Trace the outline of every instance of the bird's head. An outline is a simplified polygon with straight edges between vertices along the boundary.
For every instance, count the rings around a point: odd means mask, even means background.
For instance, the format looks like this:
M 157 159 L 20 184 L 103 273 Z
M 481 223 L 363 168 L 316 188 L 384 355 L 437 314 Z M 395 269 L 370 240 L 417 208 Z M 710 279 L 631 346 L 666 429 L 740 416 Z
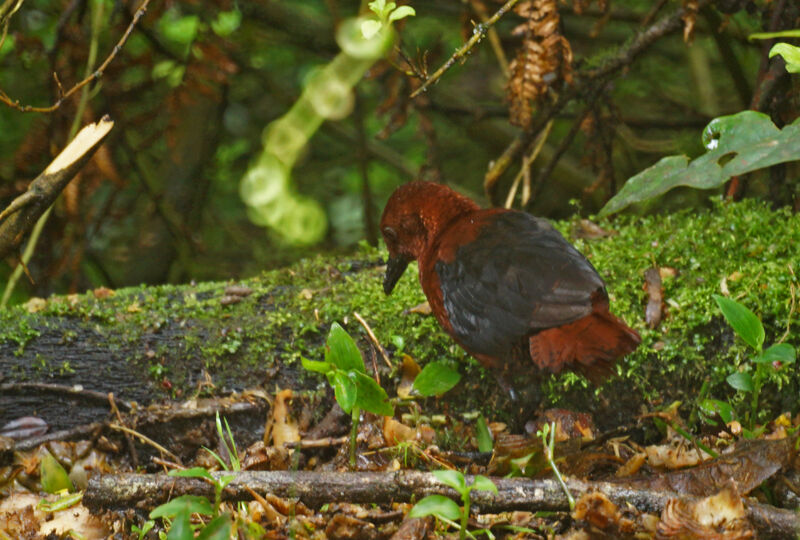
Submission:
M 419 258 L 426 249 L 449 222 L 462 213 L 479 209 L 475 203 L 444 185 L 427 182 L 411 182 L 400 187 L 391 195 L 385 207 L 380 224 L 380 228 L 389 253 L 383 286 L 386 294 L 390 294 L 410 262 Z

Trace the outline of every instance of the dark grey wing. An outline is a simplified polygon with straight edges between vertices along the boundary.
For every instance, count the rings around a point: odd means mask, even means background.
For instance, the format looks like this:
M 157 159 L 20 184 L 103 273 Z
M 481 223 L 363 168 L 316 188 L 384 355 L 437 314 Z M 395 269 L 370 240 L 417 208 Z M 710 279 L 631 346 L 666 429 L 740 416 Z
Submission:
M 439 277 L 445 311 L 456 336 L 471 352 L 496 356 L 508 353 L 526 334 L 572 322 L 591 313 L 593 296 L 600 290 L 604 295 L 605 285 L 591 263 L 545 220 L 520 212 L 504 212 L 490 217 L 475 240 L 459 247 L 452 262 L 436 261 L 435 270 Z

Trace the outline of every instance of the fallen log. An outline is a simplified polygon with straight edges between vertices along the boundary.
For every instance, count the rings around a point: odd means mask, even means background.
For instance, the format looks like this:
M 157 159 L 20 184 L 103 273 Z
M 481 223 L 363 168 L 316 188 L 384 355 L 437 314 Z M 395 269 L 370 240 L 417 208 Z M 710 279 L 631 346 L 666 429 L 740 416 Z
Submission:
M 429 472 L 402 470 L 393 472 L 342 472 L 276 471 L 216 472 L 215 477 L 236 475 L 223 492 L 224 501 L 252 500 L 250 491 L 298 500 L 310 507 L 317 508 L 332 501 L 368 504 L 385 504 L 417 500 L 428 495 L 441 494 L 460 502 L 460 495 L 440 482 Z M 189 494 L 214 498 L 214 487 L 202 479 L 174 477 L 163 474 L 117 474 L 97 476 L 90 479 L 82 503 L 94 512 L 132 508 L 148 510 L 177 496 Z M 555 479 L 493 478 L 499 494 L 477 491 L 472 492 L 473 507 L 477 513 L 496 513 L 508 511 L 569 511 L 567 496 Z M 643 512 L 660 513 L 669 499 L 676 498 L 691 502 L 697 498 L 663 490 L 635 489 L 613 483 L 566 479 L 567 487 L 576 498 L 588 493 L 599 492 L 619 506 L 631 505 Z M 748 518 L 757 530 L 760 538 L 792 538 L 800 529 L 800 519 L 795 512 L 745 500 Z M 467 484 L 474 478 L 467 476 Z

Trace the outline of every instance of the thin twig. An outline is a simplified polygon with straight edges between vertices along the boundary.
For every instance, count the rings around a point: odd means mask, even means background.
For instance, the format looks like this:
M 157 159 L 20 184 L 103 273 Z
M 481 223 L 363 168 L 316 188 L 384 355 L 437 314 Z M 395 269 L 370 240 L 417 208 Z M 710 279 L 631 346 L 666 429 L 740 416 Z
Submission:
M 368 324 L 357 312 L 353 312 L 354 316 L 364 328 L 370 340 L 376 347 L 389 368 L 394 368 L 386 353 Z
M 139 439 L 143 443 L 148 444 L 160 452 L 168 456 L 177 462 L 182 463 L 179 457 L 161 445 L 148 437 L 132 429 L 122 425 L 111 423 L 108 428 L 125 433 L 128 433 Z
M 349 441 L 349 436 L 343 436 L 339 437 L 328 437 L 320 439 L 303 440 L 292 442 L 286 442 L 282 445 L 286 448 L 294 449 L 295 448 L 305 449 L 310 448 L 324 448 L 334 446 L 339 446 L 345 444 Z
M 496 30 L 493 26 L 488 29 L 488 38 L 500 66 L 502 72 L 505 77 L 508 78 L 510 74 L 509 62 L 502 47 L 502 43 Z M 472 0 L 470 5 L 480 18 L 482 23 L 486 24 L 488 21 L 488 15 L 485 7 L 482 3 L 475 0 Z
M 129 433 L 123 432 L 128 446 L 129 452 L 134 469 L 138 469 L 139 465 L 137 451 L 136 453 L 135 445 Z M 108 401 L 112 412 L 116 417 L 120 425 L 125 425 L 120 412 L 116 404 L 113 392 L 108 392 Z
M 427 90 L 428 86 L 435 82 L 449 69 L 459 60 L 467 55 L 474 46 L 481 41 L 491 27 L 520 0 L 508 0 L 495 14 L 484 23 L 476 25 L 470 38 L 463 46 L 456 50 L 450 58 L 428 78 L 424 81 L 422 85 L 413 92 L 410 97 L 414 98 L 422 92 Z
M 79 386 L 73 386 L 50 383 L 22 382 L 0 384 L 0 393 L 22 393 L 51 394 L 74 396 L 85 399 L 104 403 L 108 403 L 108 395 L 102 392 L 85 389 Z M 127 401 L 118 401 L 119 407 L 127 412 L 132 409 L 132 403 Z
M 23 112 L 32 112 L 49 113 L 56 110 L 69 98 L 79 90 L 88 84 L 102 77 L 105 70 L 111 62 L 122 49 L 131 34 L 133 29 L 146 12 L 150 0 L 143 0 L 141 5 L 134 15 L 132 20 L 125 32 L 103 63 L 89 75 L 71 88 L 58 99 L 53 105 L 46 107 L 37 107 L 26 105 L 20 105 L 18 100 L 12 101 L 10 97 L 0 89 L 0 102 L 10 107 Z
M 551 119 L 537 138 L 537 143 L 533 149 L 523 160 L 523 164 L 517 176 L 507 197 L 504 207 L 511 208 L 520 182 L 524 176 L 528 175 L 526 179 L 527 185 L 527 194 L 525 189 L 523 190 L 522 203 L 523 208 L 527 204 L 530 197 L 530 191 L 529 168 L 538 156 L 548 136 L 554 120 Z
M 789 283 L 790 288 L 791 300 L 790 308 L 787 317 L 786 331 L 785 332 L 778 341 L 777 343 L 782 343 L 788 338 L 790 334 L 791 324 L 792 317 L 795 312 L 796 306 L 796 294 L 797 290 L 793 282 L 796 277 L 793 269 L 791 264 L 789 264 L 788 267 L 793 279 L 793 281 Z

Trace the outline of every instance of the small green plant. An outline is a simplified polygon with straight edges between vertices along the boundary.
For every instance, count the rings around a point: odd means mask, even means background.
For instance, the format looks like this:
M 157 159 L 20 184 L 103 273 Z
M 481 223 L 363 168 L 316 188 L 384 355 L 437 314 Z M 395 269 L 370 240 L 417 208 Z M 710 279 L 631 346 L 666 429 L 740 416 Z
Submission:
M 169 532 L 165 535 L 159 535 L 167 540 L 227 540 L 231 537 L 232 523 L 230 514 L 224 513 L 216 516 L 207 523 L 193 527 L 190 519 L 192 514 L 198 514 L 204 516 L 214 516 L 215 512 L 207 498 L 191 495 L 182 495 L 154 509 L 149 516 L 151 520 L 162 518 L 169 524 Z M 192 474 L 176 474 L 172 476 L 192 476 Z M 188 473 L 195 470 L 190 469 L 191 470 L 175 472 Z M 199 529 L 199 535 L 195 536 L 195 529 Z M 209 476 L 207 471 L 200 469 Z M 198 473 L 197 477 L 204 477 Z
M 460 495 L 463 504 L 460 508 L 455 501 L 442 495 L 431 495 L 424 498 L 414 505 L 407 516 L 413 518 L 423 517 L 431 515 L 459 530 L 459 538 L 463 540 L 467 537 L 475 539 L 475 533 L 482 533 L 494 539 L 494 537 L 489 530 L 481 530 L 470 532 L 467 527 L 470 511 L 471 499 L 470 495 L 473 490 L 488 491 L 497 494 L 497 489 L 494 483 L 487 477 L 480 475 L 475 476 L 472 484 L 468 485 L 464 476 L 460 471 L 446 470 L 439 470 L 432 473 L 438 481 L 452 488 Z
M 229 425 L 226 418 L 221 419 L 218 411 L 215 418 L 215 424 L 218 435 L 228 457 L 230 465 L 219 455 L 208 448 L 203 447 L 219 463 L 223 470 L 241 471 L 241 465 L 235 441 Z
M 776 343 L 764 350 L 765 333 L 763 325 L 756 315 L 745 306 L 729 298 L 715 295 L 713 297 L 725 318 L 735 332 L 748 346 L 754 350 L 755 354 L 750 360 L 753 367 L 752 372 L 744 371 L 737 371 L 728 376 L 726 380 L 729 385 L 738 391 L 751 394 L 751 409 L 748 415 L 748 425 L 752 431 L 755 424 L 758 409 L 760 393 L 765 382 L 777 373 L 783 367 L 794 362 L 796 358 L 796 351 L 792 345 L 785 343 Z M 716 407 L 723 418 L 732 416 L 729 410 L 715 402 Z
M 556 427 L 555 422 L 545 424 L 541 429 L 537 431 L 537 435 L 542 441 L 544 453 L 546 459 L 557 480 L 561 486 L 566 495 L 571 512 L 575 507 L 575 500 L 565 483 L 555 462 L 554 455 L 555 437 Z
M 74 486 L 66 471 L 56 459 L 48 452 L 42 458 L 40 464 L 40 480 L 43 491 L 50 494 L 54 494 L 62 491 L 66 491 L 70 492 L 74 491 Z
M 196 530 L 200 533 L 196 538 L 226 540 L 230 537 L 232 526 L 232 517 L 229 513 L 220 514 L 222 490 L 234 479 L 236 475 L 224 475 L 217 477 L 204 468 L 196 467 L 191 469 L 170 471 L 168 476 L 198 478 L 204 479 L 214 486 L 215 495 L 213 508 L 207 498 L 190 495 L 182 495 L 154 509 L 149 516 L 151 520 L 161 518 L 170 523 L 169 532 L 165 537 L 166 540 L 185 540 L 194 539 Z M 221 419 L 218 412 L 215 419 L 217 433 L 228 457 L 230 464 L 218 454 L 204 447 L 217 461 L 224 470 L 241 471 L 241 465 L 232 431 L 226 419 Z M 189 517 L 195 513 L 214 518 L 207 523 L 193 528 L 190 524 Z M 153 525 L 154 521 L 147 521 L 141 530 L 132 526 L 132 532 L 138 532 L 141 538 Z M 239 510 L 243 514 L 245 509 L 244 503 L 240 503 Z
M 374 379 L 367 375 L 363 359 L 359 350 L 354 341 L 338 323 L 333 323 L 327 339 L 324 361 L 314 361 L 302 358 L 302 365 L 307 370 L 324 374 L 333 388 L 336 401 L 345 413 L 350 413 L 352 420 L 350 443 L 350 466 L 355 467 L 356 443 L 360 415 L 362 409 L 378 415 L 391 416 L 395 413 L 385 391 Z
M 449 362 L 445 361 L 437 361 L 426 364 L 414 380 L 412 388 L 424 397 L 437 396 L 443 394 L 451 389 L 460 381 L 461 375 L 455 370 L 451 368 Z
M 476 436 L 479 452 L 492 452 L 494 444 L 494 441 L 492 433 L 488 426 L 484 417 L 481 414 L 476 421 Z
M 782 56 L 786 64 L 786 68 L 789 73 L 800 73 L 800 47 L 794 46 L 784 42 L 778 42 L 773 46 L 769 52 L 769 57 L 771 58 L 776 55 Z M 799 38 L 800 36 L 800 29 L 787 30 L 775 32 L 755 33 L 748 35 L 749 39 Z
M 407 6 L 403 6 L 397 7 L 395 2 L 387 2 L 384 0 L 375 0 L 369 3 L 368 7 L 378 18 L 378 20 L 372 19 L 365 20 L 361 24 L 361 30 L 365 39 L 370 39 L 378 33 L 385 27 L 390 26 L 392 22 L 411 16 L 416 14 L 414 8 Z
M 147 520 L 141 528 L 136 525 L 131 525 L 131 532 L 138 534 L 138 540 L 143 540 L 146 535 L 155 525 L 155 520 Z

